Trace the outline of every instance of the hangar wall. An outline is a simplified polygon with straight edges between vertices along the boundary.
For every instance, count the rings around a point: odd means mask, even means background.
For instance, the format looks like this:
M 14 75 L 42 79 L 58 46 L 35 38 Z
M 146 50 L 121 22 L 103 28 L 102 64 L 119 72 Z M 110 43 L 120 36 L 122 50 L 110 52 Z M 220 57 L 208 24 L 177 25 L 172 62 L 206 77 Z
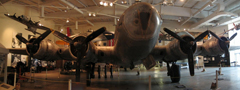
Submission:
M 7 48 L 11 48 L 12 44 L 12 37 L 16 35 L 13 35 L 13 33 L 22 33 L 22 36 L 27 39 L 28 37 L 28 35 L 32 35 L 34 34 L 30 32 L 25 30 L 26 26 L 5 16 L 5 15 L 3 14 L 8 13 L 12 15 L 12 14 L 16 13 L 16 16 L 25 15 L 29 18 L 30 16 L 33 22 L 34 21 L 39 21 L 40 19 L 40 23 L 44 25 L 45 26 L 52 28 L 55 28 L 54 22 L 53 22 L 49 20 L 45 20 L 38 17 L 40 15 L 38 11 L 33 9 L 31 9 L 27 7 L 21 6 L 12 2 L 9 2 L 2 5 L 6 8 L 6 10 L 2 7 L 0 7 L 0 28 L 1 26 L 0 35 L 0 43 L 1 43 Z M 8 57 L 8 61 L 7 65 L 10 66 L 11 64 L 11 56 L 9 53 Z M 53 40 L 54 36 L 50 34 L 47 38 L 48 39 Z M 42 33 L 45 31 L 38 29 L 38 32 Z M 25 44 L 22 44 L 23 47 L 21 48 L 25 48 Z M 40 35 L 35 35 L 38 36 Z

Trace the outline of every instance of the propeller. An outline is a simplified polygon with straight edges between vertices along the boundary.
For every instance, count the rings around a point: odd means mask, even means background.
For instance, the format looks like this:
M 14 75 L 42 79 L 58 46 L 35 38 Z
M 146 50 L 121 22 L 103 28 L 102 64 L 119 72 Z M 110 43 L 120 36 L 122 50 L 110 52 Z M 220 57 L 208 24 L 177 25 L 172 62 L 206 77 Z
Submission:
M 28 49 L 30 54 L 30 58 L 33 57 L 33 53 L 37 51 L 39 44 L 42 40 L 48 36 L 51 32 L 52 31 L 49 30 L 45 31 L 42 35 L 41 34 L 38 38 L 34 39 L 34 41 L 29 41 L 31 40 L 28 41 L 23 37 L 19 34 L 16 35 L 16 38 L 20 41 L 26 44 L 26 45 Z
M 220 47 L 224 50 L 225 54 L 225 59 L 229 60 L 229 45 L 230 41 L 234 39 L 237 35 L 237 33 L 233 34 L 229 39 L 223 40 L 219 40 Z M 218 38 L 219 38 L 219 37 L 218 36 Z
M 208 35 L 209 32 L 212 32 L 208 30 L 202 33 L 194 39 L 184 38 L 182 38 L 175 33 L 170 30 L 166 28 L 164 28 L 165 33 L 166 32 L 180 41 L 180 44 L 182 44 L 182 50 L 186 53 L 188 54 L 188 60 L 190 75 L 193 76 L 194 76 L 194 69 L 193 54 L 193 50 L 194 52 L 193 48 L 196 44 L 196 42 L 201 40 L 202 39 L 207 35 Z
M 77 55 L 77 66 L 75 67 L 80 67 L 81 61 L 82 59 L 86 54 L 87 49 L 88 45 L 89 42 L 107 30 L 105 29 L 107 28 L 103 27 L 101 28 L 96 31 L 95 31 L 89 35 L 85 38 L 86 37 L 80 37 L 73 40 L 67 36 L 57 31 L 54 31 L 53 34 L 57 37 L 66 42 L 70 43 L 70 44 L 74 49 L 75 47 L 75 51 L 73 51 L 74 56 L 75 55 Z M 79 81 L 80 79 L 80 68 L 76 68 L 76 81 Z

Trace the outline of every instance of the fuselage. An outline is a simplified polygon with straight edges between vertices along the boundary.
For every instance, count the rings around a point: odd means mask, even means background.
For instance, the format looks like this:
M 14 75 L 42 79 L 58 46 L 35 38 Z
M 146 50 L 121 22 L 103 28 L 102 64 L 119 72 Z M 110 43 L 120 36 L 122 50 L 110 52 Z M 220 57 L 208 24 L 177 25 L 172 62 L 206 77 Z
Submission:
M 162 22 L 160 15 L 156 9 L 150 4 L 142 2 L 138 2 L 140 3 L 136 3 L 128 8 L 122 15 L 120 18 L 116 27 L 115 34 L 115 39 L 114 37 L 115 43 L 114 48 L 114 52 L 120 60 L 124 63 L 129 63 L 133 62 L 134 63 L 139 61 L 147 57 L 154 47 L 157 41 L 159 35 L 160 29 Z

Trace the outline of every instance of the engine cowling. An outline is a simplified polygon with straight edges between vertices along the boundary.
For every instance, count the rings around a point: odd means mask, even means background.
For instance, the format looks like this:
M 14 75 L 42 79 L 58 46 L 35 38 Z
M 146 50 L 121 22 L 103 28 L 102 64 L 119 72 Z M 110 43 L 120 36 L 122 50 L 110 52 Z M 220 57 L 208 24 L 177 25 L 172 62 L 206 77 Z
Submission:
M 168 62 L 185 59 L 189 56 L 188 55 L 186 44 L 183 42 L 178 41 L 180 40 L 175 39 L 173 40 L 166 46 L 166 50 L 167 54 L 166 55 L 163 59 L 164 61 L 168 61 Z M 193 41 L 194 39 L 194 37 L 187 35 L 183 35 L 185 36 L 181 36 L 181 38 L 187 41 Z M 194 54 L 194 51 L 195 53 L 197 47 L 196 45 L 197 44 L 193 45 L 192 49 Z
M 224 54 L 224 50 L 223 47 L 225 46 L 222 46 L 226 44 L 225 43 L 221 43 L 218 39 L 214 38 L 211 39 L 205 42 L 202 46 L 202 47 L 199 48 L 199 51 L 201 51 L 200 55 L 207 56 L 215 56 Z M 219 37 L 224 41 L 228 41 L 228 38 L 227 38 L 223 36 Z M 227 46 L 229 47 L 229 43 Z
M 47 40 L 43 40 L 37 45 L 38 47 L 33 50 L 32 49 L 33 57 L 38 59 L 41 60 L 48 60 L 46 61 L 55 60 L 59 60 L 61 59 L 58 54 L 58 51 L 59 47 L 51 41 Z M 33 42 L 36 38 L 31 38 L 29 42 Z M 27 47 L 27 53 L 30 55 L 29 47 Z
M 61 52 L 61 56 L 65 56 L 63 57 L 61 57 L 65 60 L 77 60 L 77 55 L 78 51 L 77 50 L 72 43 L 71 45 L 70 43 L 70 47 L 68 49 L 64 49 L 62 53 Z M 95 53 L 96 49 L 95 45 L 91 42 L 89 42 L 86 49 L 87 49 L 85 53 L 83 54 L 87 55 L 82 59 L 83 63 L 84 61 L 85 60 L 93 62 L 96 62 L 97 58 L 96 60 L 95 56 L 96 58 Z M 85 39 L 87 37 L 83 35 L 80 36 L 75 37 L 74 36 L 73 41 L 80 41 Z

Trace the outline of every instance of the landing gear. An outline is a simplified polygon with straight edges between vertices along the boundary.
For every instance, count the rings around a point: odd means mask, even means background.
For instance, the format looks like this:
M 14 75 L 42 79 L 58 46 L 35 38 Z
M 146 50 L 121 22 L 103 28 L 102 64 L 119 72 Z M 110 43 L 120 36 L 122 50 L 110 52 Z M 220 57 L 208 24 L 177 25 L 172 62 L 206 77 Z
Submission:
M 110 78 L 113 78 L 113 68 L 111 64 L 110 73 Z
M 125 73 L 127 70 L 127 68 L 124 68 Z
M 94 72 L 95 68 L 95 63 L 90 63 L 86 65 L 86 72 L 87 70 L 86 79 L 86 85 L 89 86 L 90 86 L 91 82 L 91 79 L 94 78 L 95 78 Z M 100 66 L 99 65 L 99 67 L 100 67 Z M 100 74 L 99 73 L 99 75 L 100 75 Z
M 91 72 L 91 78 L 93 78 L 94 80 L 95 76 L 94 72 L 95 70 L 95 63 L 92 63 Z
M 76 82 L 80 82 L 80 69 L 81 61 L 79 59 L 76 64 Z
M 104 71 L 105 75 L 105 80 L 107 77 L 107 66 L 105 65 Z
M 91 71 L 92 73 L 91 68 L 91 64 L 88 64 L 86 67 L 87 74 L 86 75 L 86 85 L 89 86 L 90 86 L 91 82 L 91 76 L 92 74 Z
M 100 73 L 100 65 L 98 65 L 98 78 L 100 79 L 101 78 Z
M 140 74 L 140 67 L 138 66 L 137 76 L 141 75 Z
M 178 83 L 180 80 L 180 69 L 179 65 L 176 65 L 175 62 L 173 62 L 171 68 L 170 67 L 168 61 L 167 63 L 168 73 L 168 77 L 169 75 L 172 81 L 172 83 Z

